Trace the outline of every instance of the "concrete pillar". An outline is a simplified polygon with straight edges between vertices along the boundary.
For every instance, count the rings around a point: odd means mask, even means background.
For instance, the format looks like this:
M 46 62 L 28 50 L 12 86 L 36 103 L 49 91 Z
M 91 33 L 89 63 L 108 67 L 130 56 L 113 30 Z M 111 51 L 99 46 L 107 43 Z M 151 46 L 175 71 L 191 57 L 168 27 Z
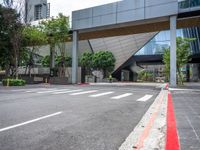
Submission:
M 175 87 L 176 87 L 176 80 L 177 82 L 176 76 L 176 72 L 177 68 L 176 63 L 176 26 L 177 16 L 171 16 L 170 19 L 170 86 Z
M 72 84 L 76 84 L 77 82 L 78 65 L 78 53 L 77 55 L 78 51 L 78 31 L 73 31 L 73 43 L 72 47 L 73 45 L 72 50 Z

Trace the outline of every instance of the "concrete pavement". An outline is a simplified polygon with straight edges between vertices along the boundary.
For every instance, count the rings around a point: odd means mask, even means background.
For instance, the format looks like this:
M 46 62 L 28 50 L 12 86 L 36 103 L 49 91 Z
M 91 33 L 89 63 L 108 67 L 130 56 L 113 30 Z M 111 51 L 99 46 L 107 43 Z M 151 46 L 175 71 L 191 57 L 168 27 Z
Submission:
M 181 89 L 171 91 L 173 99 L 176 117 L 177 126 L 180 143 L 181 150 L 199 150 L 200 148 L 200 84 L 198 83 L 195 83 L 191 84 L 186 84 L 186 86 Z

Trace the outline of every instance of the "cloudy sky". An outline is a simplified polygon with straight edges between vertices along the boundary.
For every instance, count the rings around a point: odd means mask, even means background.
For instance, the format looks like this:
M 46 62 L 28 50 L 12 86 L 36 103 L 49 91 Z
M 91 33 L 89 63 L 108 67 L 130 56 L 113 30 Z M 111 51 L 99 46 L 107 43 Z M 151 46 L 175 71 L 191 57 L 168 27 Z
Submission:
M 120 0 L 48 0 L 48 1 L 51 5 L 51 16 L 57 16 L 57 14 L 61 12 L 65 15 L 71 15 L 71 13 L 73 10 L 77 10 L 90 7 L 95 6 L 102 5 L 100 4 L 105 4 L 118 1 Z
M 110 3 L 118 1 L 121 1 L 119 0 L 47 0 L 51 5 L 51 16 L 57 16 L 58 14 L 58 13 L 62 12 L 64 14 L 69 16 L 73 10 L 77 10 L 90 7 L 94 6 L 98 6 L 98 5 Z M 13 0 L 17 2 L 19 1 L 23 1 L 21 0 Z M 0 3 L 4 2 L 2 1 L 4 0 L 0 0 Z

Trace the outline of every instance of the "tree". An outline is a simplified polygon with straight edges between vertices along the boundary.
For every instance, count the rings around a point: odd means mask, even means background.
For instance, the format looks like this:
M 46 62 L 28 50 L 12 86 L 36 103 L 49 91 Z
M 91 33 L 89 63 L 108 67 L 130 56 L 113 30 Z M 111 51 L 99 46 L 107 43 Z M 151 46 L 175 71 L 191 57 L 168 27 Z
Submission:
M 191 52 L 190 46 L 190 42 L 194 41 L 196 39 L 188 38 L 177 37 L 176 41 L 177 47 L 177 68 L 178 82 L 179 84 L 183 84 L 183 77 L 181 72 L 181 68 L 186 64 L 188 63 L 188 59 Z M 166 48 L 164 53 L 163 60 L 163 61 L 165 65 L 165 70 L 167 78 L 169 79 L 170 69 L 170 48 Z
M 29 68 L 29 76 L 31 76 L 31 69 L 34 65 L 34 54 L 36 54 L 36 53 L 41 46 L 42 45 L 46 44 L 47 42 L 47 37 L 45 33 L 40 30 L 41 29 L 35 26 L 28 26 L 24 27 L 24 28 L 22 32 L 23 36 L 23 40 L 24 46 L 29 47 L 29 49 L 26 49 L 28 53 L 28 56 L 26 64 L 26 71 L 28 66 Z
M 18 67 L 20 54 L 21 54 L 23 50 L 22 47 L 21 43 L 22 37 L 21 31 L 23 26 L 20 21 L 20 15 L 13 9 L 8 7 L 8 8 L 1 5 L 0 6 L 0 21 L 1 27 L 0 32 L 1 34 L 0 43 L 2 43 L 2 45 L 0 48 L 1 53 L 5 55 L 0 58 L 1 60 L 1 65 L 8 71 L 6 71 L 8 76 L 10 68 L 12 70 L 12 74 L 10 75 L 14 76 L 14 74 L 17 79 L 18 77 Z
M 69 29 L 69 17 L 67 17 L 61 14 L 58 14 L 60 15 L 56 18 L 55 19 L 53 18 L 50 20 L 41 22 L 41 29 L 45 32 L 48 37 L 48 41 L 50 45 L 51 49 L 51 52 L 54 56 L 55 47 L 56 45 L 59 49 L 62 61 L 59 62 L 61 62 L 59 68 L 60 66 L 59 73 L 62 78 L 63 77 L 65 76 L 65 69 L 66 65 L 65 61 L 65 57 L 69 57 L 67 56 L 66 55 L 66 45 L 65 43 L 67 39 L 70 36 L 68 35 Z
M 59 77 L 63 77 L 63 74 L 65 74 L 65 67 L 71 67 L 72 65 L 72 58 L 69 56 L 63 56 L 65 57 L 61 56 L 56 56 L 55 62 L 56 60 L 56 66 L 58 69 L 58 75 Z M 69 75 L 69 71 L 67 69 L 67 75 Z
M 83 53 L 83 54 L 80 59 L 80 65 L 84 68 L 86 69 L 86 73 L 89 74 L 90 74 L 91 70 L 92 66 L 93 67 L 92 63 L 93 53 L 87 52 Z
M 101 70 L 103 71 L 104 77 L 108 74 L 106 73 L 111 73 L 114 69 L 115 65 L 115 61 L 116 61 L 114 56 L 111 52 L 107 51 L 100 51 L 98 52 L 97 52 L 93 55 L 92 60 L 92 65 L 94 69 Z
M 50 56 L 49 55 L 45 55 L 47 56 L 43 57 L 42 62 L 42 66 L 45 67 L 49 67 L 50 65 Z

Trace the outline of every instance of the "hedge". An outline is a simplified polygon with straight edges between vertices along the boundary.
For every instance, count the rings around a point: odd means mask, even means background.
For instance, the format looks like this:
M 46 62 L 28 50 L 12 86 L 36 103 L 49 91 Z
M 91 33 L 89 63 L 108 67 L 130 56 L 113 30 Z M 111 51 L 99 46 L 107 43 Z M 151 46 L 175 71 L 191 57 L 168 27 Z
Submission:
M 21 79 L 4 79 L 2 80 L 3 86 L 8 86 L 6 85 L 11 86 L 24 86 L 26 83 L 26 81 Z

